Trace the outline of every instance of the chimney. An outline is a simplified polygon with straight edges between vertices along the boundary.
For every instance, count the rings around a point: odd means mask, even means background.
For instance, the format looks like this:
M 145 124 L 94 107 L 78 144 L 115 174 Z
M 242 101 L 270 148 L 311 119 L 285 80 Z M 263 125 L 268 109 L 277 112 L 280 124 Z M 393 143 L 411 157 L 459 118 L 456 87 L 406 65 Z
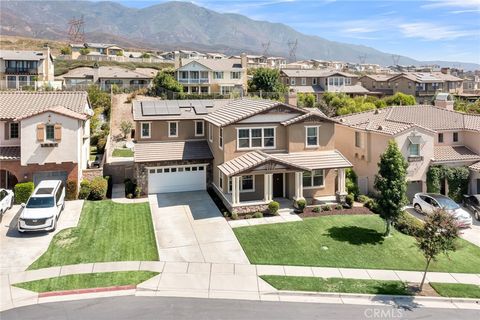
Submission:
M 45 57 L 44 64 L 43 79 L 41 80 L 46 81 L 52 81 L 53 79 L 53 62 L 50 61 L 51 52 L 49 47 L 47 43 L 45 43 L 43 47 L 42 52 Z
M 452 111 L 454 110 L 454 103 L 452 95 L 451 95 L 447 93 L 440 93 L 435 97 L 434 104 L 435 106 L 441 108 Z
M 175 53 L 174 56 L 174 65 L 175 69 L 177 69 L 182 66 L 182 63 L 180 58 L 180 54 Z
M 297 107 L 297 94 L 295 90 L 294 89 L 290 89 L 288 93 L 285 96 L 285 103 Z
M 241 53 L 240 57 L 241 61 L 241 64 L 242 68 L 246 69 L 248 66 L 247 60 L 247 56 L 246 53 Z

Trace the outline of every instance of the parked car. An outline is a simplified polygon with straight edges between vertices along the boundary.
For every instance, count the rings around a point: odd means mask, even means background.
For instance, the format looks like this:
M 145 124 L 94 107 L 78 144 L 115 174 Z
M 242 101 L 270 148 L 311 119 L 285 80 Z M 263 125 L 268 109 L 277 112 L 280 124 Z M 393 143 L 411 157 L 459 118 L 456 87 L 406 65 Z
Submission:
M 8 190 L 4 188 L 0 189 L 0 219 L 6 211 L 12 208 L 14 201 L 14 194 L 12 190 Z
M 435 210 L 442 209 L 453 216 L 457 220 L 459 227 L 470 227 L 472 224 L 472 218 L 468 212 L 463 209 L 454 201 L 448 197 L 443 195 L 438 194 L 422 193 L 417 193 L 414 197 L 412 202 L 415 210 L 420 213 L 429 214 Z
M 469 195 L 464 196 L 464 205 L 474 216 L 476 220 L 480 220 L 480 194 L 475 194 L 477 195 Z
M 31 231 L 52 231 L 56 229 L 58 219 L 65 205 L 65 190 L 64 183 L 59 180 L 45 180 L 40 182 L 28 200 L 26 204 L 22 204 L 23 209 L 18 220 L 18 232 Z

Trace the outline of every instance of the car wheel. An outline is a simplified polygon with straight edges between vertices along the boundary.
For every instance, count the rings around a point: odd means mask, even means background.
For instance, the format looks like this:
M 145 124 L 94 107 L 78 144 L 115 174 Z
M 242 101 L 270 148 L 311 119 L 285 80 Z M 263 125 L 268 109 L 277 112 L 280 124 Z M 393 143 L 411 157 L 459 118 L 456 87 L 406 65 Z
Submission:
M 475 219 L 480 221 L 480 213 L 477 211 L 474 212 Z
M 419 213 L 420 213 L 424 214 L 423 213 L 421 206 L 419 204 L 415 204 L 414 207 L 415 211 Z
M 57 224 L 58 218 L 55 218 L 54 223 L 54 225 L 51 231 L 54 232 L 56 230 L 57 226 Z

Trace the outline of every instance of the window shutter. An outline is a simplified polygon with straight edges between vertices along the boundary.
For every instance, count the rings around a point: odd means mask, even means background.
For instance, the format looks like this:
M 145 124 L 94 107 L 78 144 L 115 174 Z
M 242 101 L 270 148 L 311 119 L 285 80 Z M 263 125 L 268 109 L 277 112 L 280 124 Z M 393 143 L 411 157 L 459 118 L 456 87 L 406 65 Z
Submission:
M 5 126 L 4 129 L 4 139 L 7 140 L 10 138 L 10 124 L 9 122 L 5 122 L 4 125 Z
M 61 124 L 57 124 L 59 123 L 55 124 L 54 129 L 54 140 L 57 141 L 61 141 L 62 129 L 62 128 Z
M 45 125 L 43 124 L 38 124 L 37 127 L 37 141 L 42 142 L 44 141 L 45 135 Z

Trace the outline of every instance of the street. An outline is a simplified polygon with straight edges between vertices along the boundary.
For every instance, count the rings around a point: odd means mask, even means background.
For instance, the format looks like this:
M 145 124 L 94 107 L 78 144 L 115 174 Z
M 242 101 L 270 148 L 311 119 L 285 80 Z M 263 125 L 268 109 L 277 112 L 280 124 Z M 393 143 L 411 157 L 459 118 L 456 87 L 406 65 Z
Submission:
M 1 320 L 56 319 L 114 319 L 118 320 L 127 319 L 198 319 L 294 319 L 298 320 L 305 319 L 426 319 L 446 320 L 459 319 L 466 320 L 473 319 L 477 320 L 480 316 L 480 310 L 474 310 L 413 308 L 411 310 L 391 307 L 335 304 L 316 304 L 280 302 L 264 302 L 239 300 L 200 299 L 184 298 L 142 297 L 129 296 L 125 297 L 106 298 L 34 305 L 10 310 L 0 314 Z

